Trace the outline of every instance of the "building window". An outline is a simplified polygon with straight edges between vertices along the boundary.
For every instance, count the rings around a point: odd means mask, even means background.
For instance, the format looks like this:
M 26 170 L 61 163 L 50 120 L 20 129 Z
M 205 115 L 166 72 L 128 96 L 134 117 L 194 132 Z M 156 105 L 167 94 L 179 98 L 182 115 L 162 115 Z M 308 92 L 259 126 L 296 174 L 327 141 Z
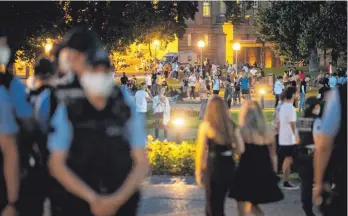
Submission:
M 208 47 L 209 42 L 209 38 L 208 34 L 205 34 L 204 39 L 206 47 L 207 45 Z
M 220 14 L 223 14 L 223 16 L 226 12 L 226 6 L 224 2 L 224 1 L 221 0 L 220 3 Z
M 191 46 L 192 40 L 192 35 L 190 34 L 188 34 L 188 46 Z
M 203 17 L 211 17 L 211 3 L 207 1 L 204 1 L 203 4 Z

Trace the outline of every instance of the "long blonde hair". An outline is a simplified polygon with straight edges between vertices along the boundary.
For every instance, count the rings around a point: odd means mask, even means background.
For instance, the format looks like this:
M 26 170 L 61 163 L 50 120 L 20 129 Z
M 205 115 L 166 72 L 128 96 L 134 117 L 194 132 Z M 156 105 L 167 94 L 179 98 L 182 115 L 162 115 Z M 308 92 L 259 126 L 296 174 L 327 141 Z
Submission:
M 261 108 L 257 102 L 253 101 L 246 101 L 243 105 L 239 114 L 239 124 L 242 136 L 245 141 L 249 143 L 264 144 L 270 144 L 274 139 L 265 118 Z
M 232 143 L 234 138 L 235 130 L 236 126 L 234 122 L 232 120 L 228 111 L 227 105 L 225 103 L 221 98 L 216 96 L 211 99 L 208 104 L 204 116 L 204 121 L 208 123 L 209 123 L 210 126 L 213 131 L 214 129 L 214 137 L 212 137 L 217 143 L 221 144 L 225 144 L 227 145 Z

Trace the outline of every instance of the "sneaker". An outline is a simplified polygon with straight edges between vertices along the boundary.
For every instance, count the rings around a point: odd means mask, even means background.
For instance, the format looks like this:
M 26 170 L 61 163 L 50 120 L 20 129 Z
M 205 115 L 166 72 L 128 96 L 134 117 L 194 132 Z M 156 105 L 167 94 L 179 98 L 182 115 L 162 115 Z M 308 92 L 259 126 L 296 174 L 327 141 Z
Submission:
M 295 190 L 299 189 L 299 186 L 294 186 L 292 185 L 288 182 L 284 182 L 283 184 L 283 188 L 289 190 Z
M 165 142 L 165 143 L 169 141 L 166 139 L 164 139 L 163 142 Z

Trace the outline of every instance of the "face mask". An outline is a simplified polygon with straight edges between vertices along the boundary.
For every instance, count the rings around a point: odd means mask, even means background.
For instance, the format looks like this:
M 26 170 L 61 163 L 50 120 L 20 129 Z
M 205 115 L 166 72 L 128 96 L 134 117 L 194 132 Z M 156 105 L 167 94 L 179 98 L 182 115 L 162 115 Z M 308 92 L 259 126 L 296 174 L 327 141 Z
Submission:
M 318 109 L 313 111 L 313 114 L 318 116 L 320 114 L 321 108 L 319 107 Z
M 5 46 L 0 47 L 0 65 L 7 65 L 9 61 L 11 54 L 10 48 L 9 47 L 5 45 Z
M 111 73 L 102 73 L 84 72 L 80 80 L 81 84 L 85 90 L 91 94 L 98 96 L 108 97 L 111 93 L 114 87 L 114 81 Z
M 59 56 L 59 57 L 58 61 L 59 65 L 60 68 L 63 73 L 66 73 L 71 71 L 72 67 L 71 63 L 68 58 L 68 52 L 62 52 Z

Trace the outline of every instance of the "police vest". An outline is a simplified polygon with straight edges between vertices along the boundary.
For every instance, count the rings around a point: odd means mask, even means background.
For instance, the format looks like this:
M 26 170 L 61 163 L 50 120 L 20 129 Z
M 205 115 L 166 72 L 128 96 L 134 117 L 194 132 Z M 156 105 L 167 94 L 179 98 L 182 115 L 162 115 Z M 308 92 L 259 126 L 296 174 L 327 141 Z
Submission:
M 71 102 L 67 106 L 67 113 L 73 129 L 73 139 L 69 151 L 67 162 L 68 167 L 80 178 L 94 190 L 99 193 L 110 194 L 116 191 L 123 183 L 130 171 L 133 163 L 131 155 L 131 148 L 127 138 L 125 136 L 125 125 L 130 117 L 130 109 L 125 102 L 123 94 L 119 88 L 116 86 L 107 103 L 106 107 L 101 111 L 96 110 L 88 101 L 85 97 Z M 78 205 L 82 202 L 81 200 L 61 188 L 60 193 L 64 200 L 69 200 L 69 202 Z
M 304 117 L 300 117 L 296 123 L 296 128 L 298 129 L 300 138 L 300 144 L 304 146 L 308 145 L 312 145 L 314 144 L 313 135 L 313 126 L 316 116 L 312 115 L 314 116 Z

